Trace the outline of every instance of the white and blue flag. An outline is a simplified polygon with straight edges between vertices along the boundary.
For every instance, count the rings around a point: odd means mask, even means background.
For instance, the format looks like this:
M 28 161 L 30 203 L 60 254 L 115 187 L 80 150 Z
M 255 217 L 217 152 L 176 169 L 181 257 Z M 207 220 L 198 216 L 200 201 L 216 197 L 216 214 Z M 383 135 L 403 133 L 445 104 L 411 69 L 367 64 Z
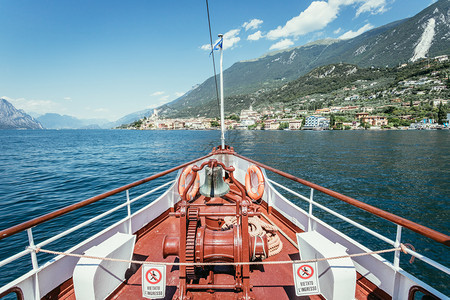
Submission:
M 223 36 L 216 44 L 213 49 L 216 50 L 222 49 L 223 47 Z

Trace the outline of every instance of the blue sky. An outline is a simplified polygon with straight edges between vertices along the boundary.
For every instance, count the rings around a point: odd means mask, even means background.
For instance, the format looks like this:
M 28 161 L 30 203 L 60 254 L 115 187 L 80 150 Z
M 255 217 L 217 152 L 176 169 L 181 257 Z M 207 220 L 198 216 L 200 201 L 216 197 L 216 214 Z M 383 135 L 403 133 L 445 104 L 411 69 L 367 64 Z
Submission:
M 157 106 L 175 99 L 213 74 L 211 59 L 208 54 L 209 34 L 205 1 L 150 1 L 34 0 L 0 0 L 0 95 L 5 97 L 18 108 L 30 113 L 42 114 L 48 112 L 71 115 L 80 118 L 105 118 L 113 121 L 129 113 Z M 319 1 L 291 0 L 276 1 L 262 0 L 228 1 L 208 0 L 214 38 L 219 33 L 225 34 L 224 57 L 224 69 L 238 61 L 256 58 L 268 52 L 301 45 L 323 38 L 350 38 L 367 30 L 401 19 L 413 16 L 434 2 L 433 0 L 323 0 Z

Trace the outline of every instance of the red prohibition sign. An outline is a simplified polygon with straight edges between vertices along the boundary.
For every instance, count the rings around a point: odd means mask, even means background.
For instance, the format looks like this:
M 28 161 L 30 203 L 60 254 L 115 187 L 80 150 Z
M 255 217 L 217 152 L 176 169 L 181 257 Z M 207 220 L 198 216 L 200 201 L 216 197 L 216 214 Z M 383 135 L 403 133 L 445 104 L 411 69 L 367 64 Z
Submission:
M 309 265 L 303 265 L 299 267 L 297 272 L 299 276 L 303 279 L 307 279 L 311 278 L 314 272 L 313 268 Z
M 160 282 L 162 278 L 162 274 L 161 273 L 158 269 L 153 268 L 149 270 L 148 270 L 146 274 L 146 280 L 151 284 L 156 284 Z

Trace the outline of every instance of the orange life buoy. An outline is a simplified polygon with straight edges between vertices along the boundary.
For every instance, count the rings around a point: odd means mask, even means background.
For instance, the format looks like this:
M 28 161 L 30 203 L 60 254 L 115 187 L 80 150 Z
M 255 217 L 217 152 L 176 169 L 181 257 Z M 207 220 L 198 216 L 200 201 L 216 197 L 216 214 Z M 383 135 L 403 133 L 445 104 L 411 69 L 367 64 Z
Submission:
M 193 179 L 191 179 L 194 173 L 192 170 L 192 164 L 184 169 L 180 177 L 178 185 L 178 189 L 180 196 L 182 196 L 187 186 L 191 181 Z M 200 183 L 200 178 L 198 173 L 196 173 L 196 177 L 195 181 L 190 190 L 186 195 L 187 200 L 189 200 L 193 199 L 195 195 L 196 195 L 199 189 Z
M 262 197 L 264 190 L 264 177 L 262 172 L 260 168 L 255 165 L 251 165 L 247 170 L 245 178 L 245 185 L 247 193 L 253 200 L 258 200 Z M 257 187 L 255 184 L 254 180 L 252 180 L 252 176 L 253 178 L 255 174 L 256 175 L 258 180 Z

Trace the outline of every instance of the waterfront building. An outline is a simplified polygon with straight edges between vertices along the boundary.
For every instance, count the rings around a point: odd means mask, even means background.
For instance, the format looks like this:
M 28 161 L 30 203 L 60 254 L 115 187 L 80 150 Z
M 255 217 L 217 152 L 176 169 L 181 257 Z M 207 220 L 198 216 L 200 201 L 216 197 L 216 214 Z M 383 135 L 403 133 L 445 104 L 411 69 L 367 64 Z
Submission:
M 278 129 L 280 124 L 278 120 L 273 119 L 269 119 L 264 121 L 264 129 L 267 130 L 276 130 Z
M 292 120 L 290 121 L 289 122 L 289 129 L 292 130 L 300 130 L 302 125 L 302 120 Z
M 387 117 L 381 116 L 368 116 L 368 115 L 360 118 L 361 122 L 370 124 L 372 126 L 376 126 L 380 127 L 382 126 L 386 126 L 388 123 Z
M 176 120 L 173 123 L 173 129 L 184 129 L 185 125 L 185 122 L 184 121 Z
M 251 126 L 257 123 L 257 122 L 260 118 L 260 116 L 257 112 L 253 110 L 252 105 L 249 106 L 251 107 L 247 110 L 241 110 L 240 117 L 241 126 L 239 127 L 246 128 L 249 126 Z
M 329 123 L 330 121 L 324 117 L 320 116 L 316 116 L 312 115 L 313 116 L 308 116 L 305 120 L 305 124 L 303 128 L 304 129 L 328 129 L 329 127 Z

